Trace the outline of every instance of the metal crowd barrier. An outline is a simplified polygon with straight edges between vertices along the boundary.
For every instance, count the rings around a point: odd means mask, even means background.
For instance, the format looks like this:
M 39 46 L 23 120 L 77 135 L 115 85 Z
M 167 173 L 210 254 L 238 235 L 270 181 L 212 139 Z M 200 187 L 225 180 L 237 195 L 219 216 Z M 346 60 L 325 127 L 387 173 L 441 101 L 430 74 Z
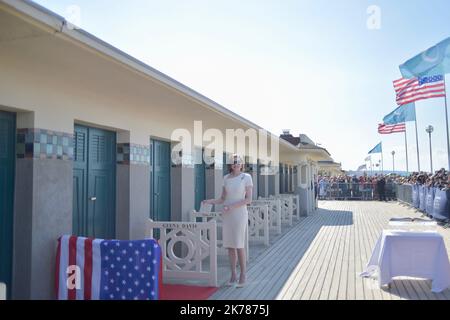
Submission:
M 367 201 L 380 199 L 377 186 L 369 183 L 351 182 L 353 183 L 331 183 L 319 184 L 318 189 L 318 195 L 320 200 L 367 200 Z M 386 200 L 397 200 L 397 189 L 395 183 L 385 183 L 385 196 Z
M 443 228 L 449 227 L 450 213 L 450 189 L 441 189 L 441 188 L 415 184 L 414 185 L 408 184 L 396 185 L 396 188 L 398 196 L 398 201 L 408 205 L 428 216 L 438 221 L 443 221 L 447 223 Z
M 396 184 L 395 187 L 396 187 L 397 197 L 398 201 L 399 201 L 406 204 L 412 205 L 413 203 L 413 186 L 408 184 L 402 184 L 404 185 Z

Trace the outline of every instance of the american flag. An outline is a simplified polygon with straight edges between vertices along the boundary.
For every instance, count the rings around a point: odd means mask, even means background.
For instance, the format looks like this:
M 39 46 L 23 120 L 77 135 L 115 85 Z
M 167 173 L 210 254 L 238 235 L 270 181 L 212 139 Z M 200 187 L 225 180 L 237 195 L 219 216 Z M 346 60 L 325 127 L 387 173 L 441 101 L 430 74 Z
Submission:
M 360 166 L 359 166 L 357 170 L 358 171 L 367 170 L 367 166 L 365 164 Z
M 157 300 L 159 296 L 161 249 L 157 242 L 152 239 L 128 241 L 96 239 L 72 236 L 63 236 L 58 239 L 58 245 L 56 263 L 56 292 L 59 300 Z
M 405 123 L 399 123 L 397 124 L 392 125 L 380 124 L 378 126 L 378 133 L 381 134 L 388 134 L 397 133 L 406 132 L 406 127 Z
M 434 76 L 424 77 L 408 79 L 404 79 L 404 78 L 394 81 L 394 87 L 396 94 L 396 100 L 398 105 L 403 105 L 411 103 L 416 101 L 433 98 L 446 97 L 445 82 L 444 75 L 436 75 Z

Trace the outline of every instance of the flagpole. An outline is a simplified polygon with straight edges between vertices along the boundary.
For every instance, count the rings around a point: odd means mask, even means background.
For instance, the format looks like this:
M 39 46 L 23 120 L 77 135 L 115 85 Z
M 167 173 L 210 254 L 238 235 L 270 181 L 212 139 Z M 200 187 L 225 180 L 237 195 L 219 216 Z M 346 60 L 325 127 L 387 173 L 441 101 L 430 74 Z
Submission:
M 407 141 L 406 126 L 406 122 L 405 124 L 405 133 L 404 131 L 405 143 L 406 159 L 406 168 L 407 174 L 409 174 L 409 170 L 408 157 L 408 146 Z
M 446 133 L 447 143 L 448 161 L 448 170 L 450 170 L 450 147 L 449 132 L 448 117 L 447 98 L 446 81 L 446 77 L 444 73 L 443 75 L 444 81 L 445 99 L 445 111 L 446 117 L 445 115 L 446 123 Z
M 420 172 L 420 166 L 419 149 L 418 137 L 417 122 L 417 115 L 416 113 L 415 122 L 416 139 L 417 161 L 418 163 L 418 172 Z M 415 106 L 414 107 L 415 109 Z

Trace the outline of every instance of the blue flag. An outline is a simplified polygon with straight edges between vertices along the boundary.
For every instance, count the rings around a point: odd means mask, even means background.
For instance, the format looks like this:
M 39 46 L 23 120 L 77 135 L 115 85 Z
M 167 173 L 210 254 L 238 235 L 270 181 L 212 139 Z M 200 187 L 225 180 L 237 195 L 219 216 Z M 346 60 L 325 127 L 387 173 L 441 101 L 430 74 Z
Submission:
M 448 38 L 434 46 L 410 59 L 400 66 L 401 75 L 405 78 L 409 78 L 429 76 L 450 73 L 450 38 Z
M 393 125 L 410 121 L 415 121 L 416 119 L 415 104 L 413 103 L 409 103 L 411 104 L 406 104 L 399 107 L 389 114 L 384 117 L 383 119 L 383 123 L 387 125 Z
M 381 153 L 382 153 L 382 142 L 381 142 L 376 146 L 372 149 L 372 150 L 368 152 L 368 154 Z

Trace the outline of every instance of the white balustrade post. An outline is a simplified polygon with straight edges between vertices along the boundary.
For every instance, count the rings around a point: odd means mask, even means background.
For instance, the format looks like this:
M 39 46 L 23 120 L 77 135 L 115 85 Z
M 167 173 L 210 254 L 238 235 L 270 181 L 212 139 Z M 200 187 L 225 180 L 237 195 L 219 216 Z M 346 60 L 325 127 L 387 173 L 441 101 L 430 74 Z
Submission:
M 216 222 L 217 221 L 213 220 L 209 223 L 211 224 L 210 231 L 210 268 L 211 272 L 210 285 L 214 287 L 218 287 L 217 275 L 218 271 L 217 270 L 217 229 Z
M 175 222 L 171 221 L 161 222 L 156 222 L 148 221 L 148 230 L 158 229 L 160 233 L 159 243 L 161 248 L 163 268 L 163 276 L 167 279 L 198 280 L 207 280 L 209 285 L 217 286 L 217 228 L 216 221 L 213 219 L 207 223 L 201 222 Z M 184 257 L 177 256 L 173 250 L 178 242 L 184 243 L 187 249 Z M 202 263 L 206 258 L 209 262 L 209 270 L 203 270 Z M 191 217 L 196 214 L 191 211 Z

